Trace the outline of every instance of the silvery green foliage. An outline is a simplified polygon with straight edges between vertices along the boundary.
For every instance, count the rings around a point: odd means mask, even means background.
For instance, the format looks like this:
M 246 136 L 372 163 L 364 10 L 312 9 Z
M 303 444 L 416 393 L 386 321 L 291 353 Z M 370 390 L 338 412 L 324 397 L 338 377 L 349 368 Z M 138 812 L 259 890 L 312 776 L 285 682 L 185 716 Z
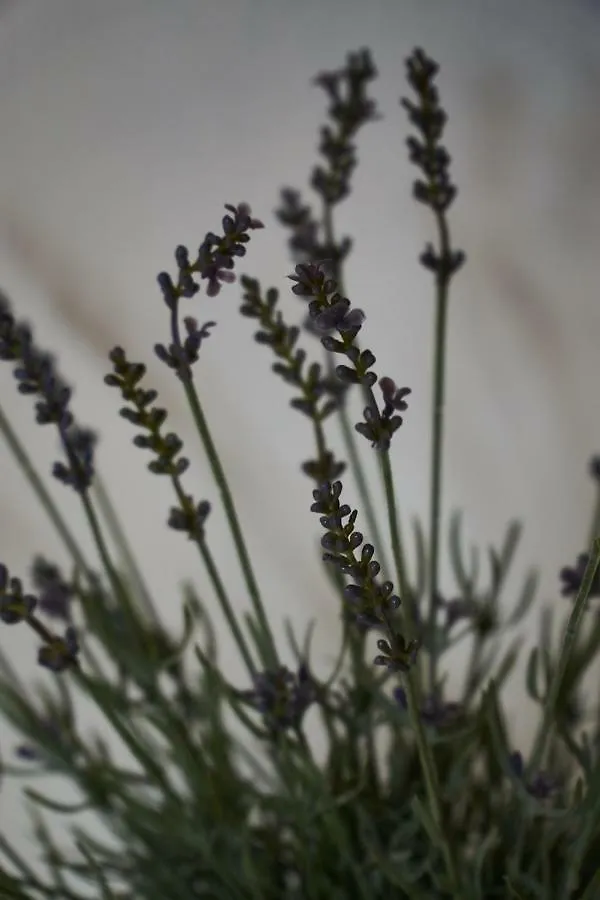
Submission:
M 0 835 L 0 896 L 24 900 L 86 897 L 155 900 L 193 898 L 373 898 L 586 898 L 600 897 L 600 720 L 598 708 L 583 702 L 582 681 L 600 646 L 600 620 L 592 608 L 599 591 L 600 538 L 596 511 L 588 546 L 555 576 L 568 604 L 559 645 L 545 616 L 538 646 L 528 657 L 525 690 L 539 706 L 540 726 L 529 756 L 513 745 L 502 693 L 521 646 L 517 637 L 499 658 L 498 637 L 520 625 L 535 600 L 536 578 L 530 574 L 505 619 L 499 610 L 521 531 L 510 524 L 502 545 L 467 560 L 458 516 L 443 530 L 442 487 L 446 327 L 451 285 L 466 260 L 451 240 L 450 213 L 456 196 L 434 61 L 417 48 L 407 61 L 408 156 L 418 171 L 413 197 L 432 214 L 435 233 L 419 260 L 433 278 L 436 312 L 430 515 L 415 529 L 416 565 L 409 567 L 389 451 L 411 409 L 401 372 L 381 374 L 367 342 L 370 310 L 345 295 L 344 266 L 352 241 L 335 233 L 335 210 L 350 193 L 359 131 L 380 115 L 369 89 L 377 73 L 368 50 L 351 54 L 343 68 L 317 76 L 330 104 L 310 184 L 319 201 L 314 204 L 289 187 L 282 192 L 279 219 L 288 228 L 294 267 L 291 292 L 305 305 L 302 328 L 287 323 L 276 291 L 243 274 L 241 314 L 256 324 L 255 339 L 276 357 L 272 370 L 293 389 L 292 406 L 310 422 L 314 454 L 299 464 L 307 483 L 307 505 L 319 518 L 320 560 L 338 595 L 343 637 L 334 668 L 322 675 L 311 657 L 310 629 L 301 642 L 289 631 L 289 648 L 276 645 L 227 478 L 202 403 L 202 346 L 219 335 L 182 311 L 185 303 L 201 308 L 200 294 L 230 296 L 240 260 L 262 225 L 246 204 L 227 204 L 219 233 L 207 232 L 195 256 L 180 245 L 175 254 L 176 274 L 157 277 L 167 313 L 166 343 L 156 344 L 155 354 L 176 376 L 209 460 L 215 483 L 200 500 L 187 491 L 193 465 L 141 363 L 132 361 L 123 347 L 113 348 L 105 383 L 122 395 L 121 415 L 138 430 L 133 443 L 151 457 L 147 469 L 171 484 L 173 501 L 164 523 L 193 543 L 244 664 L 246 683 L 231 683 L 226 660 L 220 660 L 207 604 L 189 587 L 183 600 L 181 635 L 173 636 L 161 625 L 152 592 L 132 558 L 96 471 L 94 433 L 76 422 L 68 388 L 52 356 L 13 312 L 7 297 L 0 306 L 0 358 L 11 365 L 20 393 L 35 397 L 37 423 L 55 427 L 62 457 L 52 468 L 53 476 L 74 490 L 98 551 L 102 569 L 92 567 L 30 461 L 26 447 L 0 411 L 0 429 L 73 560 L 70 573 L 39 556 L 33 560 L 31 593 L 4 562 L 0 567 L 1 629 L 29 626 L 39 642 L 38 661 L 48 672 L 34 697 L 3 657 L 0 710 L 22 736 L 18 747 L 3 747 L 2 774 L 59 773 L 81 793 L 80 804 L 60 804 L 32 788 L 39 853 L 49 869 L 45 879 Z M 250 611 L 240 620 L 210 549 L 210 513 L 215 500 L 222 504 L 232 537 L 232 558 L 243 571 Z M 90 808 L 104 821 L 118 845 L 104 844 L 75 824 L 71 849 L 57 847 L 41 809 L 71 816 Z M 124 768 L 104 737 L 82 734 L 74 706 L 79 695 L 95 705 L 132 760 Z M 450 648 L 470 640 L 472 656 L 463 689 L 450 696 L 440 667 Z M 364 453 L 377 454 L 386 510 L 375 504 L 361 467 Z M 310 715 L 319 719 L 328 744 L 321 760 L 314 751 L 305 723 Z M 454 594 L 445 597 L 439 590 L 439 560 L 448 551 L 455 580 Z M 329 442 L 334 421 L 342 426 L 347 459 L 339 459 Z M 600 462 L 591 463 L 592 482 L 600 498 Z M 121 547 L 124 564 L 115 563 L 108 535 Z M 352 420 L 351 394 L 360 397 L 362 416 Z

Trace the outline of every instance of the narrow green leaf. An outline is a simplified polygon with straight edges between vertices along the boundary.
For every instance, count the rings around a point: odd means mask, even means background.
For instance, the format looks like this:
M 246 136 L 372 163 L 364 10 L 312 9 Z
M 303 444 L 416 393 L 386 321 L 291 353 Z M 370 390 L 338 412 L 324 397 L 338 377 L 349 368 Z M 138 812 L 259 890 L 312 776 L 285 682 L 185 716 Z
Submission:
M 24 792 L 30 799 L 39 805 L 51 811 L 59 813 L 72 815 L 90 809 L 91 805 L 89 801 L 83 801 L 79 803 L 67 804 L 52 800 L 39 792 L 32 788 L 25 788 Z
M 538 681 L 539 665 L 539 649 L 537 646 L 532 649 L 528 660 L 526 674 L 526 685 L 527 691 L 530 697 L 539 703 L 543 703 L 543 699 L 540 694 Z
M 539 580 L 539 573 L 535 570 L 531 570 L 528 574 L 520 594 L 513 610 L 507 621 L 508 626 L 513 627 L 520 623 L 525 617 L 531 608 L 536 596 Z

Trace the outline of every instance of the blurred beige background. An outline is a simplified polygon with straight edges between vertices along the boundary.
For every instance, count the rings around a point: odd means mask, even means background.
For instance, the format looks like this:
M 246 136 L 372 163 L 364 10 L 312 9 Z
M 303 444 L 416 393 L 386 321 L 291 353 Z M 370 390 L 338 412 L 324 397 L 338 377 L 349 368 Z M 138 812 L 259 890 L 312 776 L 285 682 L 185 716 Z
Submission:
M 461 506 L 470 536 L 482 544 L 500 540 L 507 520 L 518 515 L 527 525 L 517 571 L 535 561 L 545 570 L 539 600 L 559 604 L 557 570 L 572 560 L 586 538 L 593 495 L 585 470 L 589 455 L 600 448 L 597 350 L 600 327 L 598 298 L 600 17 L 595 4 L 581 0 L 506 0 L 502 3 L 436 0 L 303 0 L 144 0 L 13 0 L 0 7 L 0 280 L 20 315 L 33 320 L 40 344 L 60 352 L 61 371 L 77 387 L 75 406 L 81 420 L 103 432 L 99 462 L 167 622 L 179 623 L 179 583 L 189 576 L 211 598 L 192 547 L 164 526 L 171 499 L 167 486 L 146 471 L 144 454 L 132 446 L 133 429 L 118 416 L 119 397 L 103 384 L 109 348 L 120 342 L 134 359 L 144 360 L 193 461 L 186 484 L 197 498 L 218 499 L 176 383 L 153 358 L 152 345 L 166 337 L 167 315 L 154 279 L 162 268 L 174 272 L 173 249 L 180 242 L 195 250 L 207 230 L 219 230 L 223 203 L 247 200 L 268 227 L 254 236 L 242 269 L 282 289 L 287 317 L 300 320 L 303 308 L 289 293 L 286 236 L 272 215 L 282 185 L 305 188 L 325 107 L 324 96 L 309 83 L 316 71 L 342 66 L 347 51 L 370 46 L 381 75 L 373 90 L 385 118 L 362 134 L 354 193 L 338 212 L 337 229 L 356 238 L 347 276 L 348 295 L 368 313 L 364 341 L 377 353 L 377 371 L 413 388 L 412 401 L 393 451 L 403 511 L 407 516 L 427 511 L 432 284 L 416 260 L 424 242 L 433 237 L 432 221 L 409 199 L 413 177 L 403 143 L 409 128 L 397 100 L 404 92 L 404 59 L 417 43 L 442 64 L 441 95 L 451 120 L 446 134 L 461 195 L 452 212 L 453 241 L 468 252 L 468 264 L 455 282 L 451 308 L 444 511 Z M 198 387 L 232 484 L 269 613 L 280 634 L 284 615 L 303 628 L 315 616 L 317 658 L 325 665 L 337 647 L 338 610 L 313 559 L 320 526 L 309 510 L 311 485 L 298 467 L 313 451 L 308 423 L 288 406 L 289 390 L 270 374 L 271 356 L 252 341 L 252 324 L 238 315 L 239 291 L 235 285 L 213 300 L 201 294 L 188 309 L 202 321 L 218 321 L 197 368 Z M 5 447 L 0 447 L 0 559 L 24 575 L 34 552 L 65 557 Z M 31 404 L 16 394 L 8 366 L 0 374 L 0 401 L 45 472 L 56 451 L 54 437 L 34 426 Z M 209 522 L 210 543 L 240 608 L 247 602 L 223 518 L 216 510 Z M 35 640 L 26 629 L 2 629 L 0 643 L 24 672 L 34 673 Z M 16 785 L 1 788 L 0 826 L 21 841 L 24 819 Z M 511 697 L 512 724 L 525 744 L 532 727 L 520 686 Z M 75 496 L 53 484 L 54 494 L 87 543 Z M 224 634 L 223 658 L 234 681 L 242 671 Z M 1 724 L 0 745 L 7 755 L 14 739 Z

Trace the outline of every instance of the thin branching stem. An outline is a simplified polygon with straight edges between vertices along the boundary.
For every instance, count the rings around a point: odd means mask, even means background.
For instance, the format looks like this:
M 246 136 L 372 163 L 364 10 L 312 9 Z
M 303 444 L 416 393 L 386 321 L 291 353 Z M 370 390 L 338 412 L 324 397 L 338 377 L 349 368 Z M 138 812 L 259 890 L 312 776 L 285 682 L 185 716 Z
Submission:
M 421 718 L 418 678 L 415 668 L 411 666 L 404 679 L 408 704 L 408 711 L 415 738 L 429 805 L 436 828 L 450 883 L 453 897 L 457 900 L 462 900 L 463 896 L 460 885 L 457 866 L 451 844 L 446 834 L 441 797 L 441 788 L 437 770 L 431 747 L 426 735 Z M 386 612 L 382 610 L 382 615 L 393 647 L 395 642 L 395 630 Z
M 265 637 L 268 654 L 265 664 L 270 668 L 276 666 L 278 658 L 274 640 L 244 538 L 231 492 L 196 390 L 192 381 L 188 379 L 184 381 L 185 393 L 197 428 L 207 455 L 213 476 L 219 490 L 238 556 L 254 610 Z
M 410 718 L 414 731 L 428 799 L 432 814 L 438 831 L 441 849 L 443 854 L 449 878 L 453 897 L 457 900 L 461 900 L 464 896 L 461 889 L 457 866 L 453 851 L 446 832 L 441 801 L 441 789 L 438 775 L 430 743 L 427 739 L 421 719 L 416 684 L 416 672 L 413 670 L 408 673 L 405 679 Z
M 406 573 L 406 566 L 402 546 L 400 531 L 400 524 L 397 509 L 394 480 L 389 455 L 389 450 L 385 450 L 380 453 L 387 506 L 388 517 L 397 581 L 402 601 L 405 606 L 405 616 L 409 638 L 414 638 L 416 625 L 413 604 L 413 599 L 410 594 Z
M 121 524 L 120 520 L 109 493 L 100 475 L 96 471 L 94 479 L 93 488 L 98 500 L 98 504 L 107 525 L 121 553 L 126 567 L 134 582 L 137 589 L 137 593 L 153 620 L 158 621 L 159 617 L 146 581 L 136 559 L 128 538 Z
M 600 536 L 600 481 L 596 486 L 596 495 L 593 514 L 588 539 L 588 547 L 595 539 Z
M 96 577 L 89 565 L 78 543 L 40 477 L 24 447 L 0 408 L 0 429 L 10 449 L 43 508 L 62 541 L 74 564 L 84 575 L 90 587 L 96 587 Z M 51 641 L 53 636 L 39 621 L 35 616 L 28 616 L 27 622 L 47 644 Z M 83 652 L 96 674 L 101 672 L 99 664 L 92 650 L 86 643 L 83 647 Z
M 246 640 L 240 627 L 215 561 L 205 540 L 195 537 L 194 540 L 216 594 L 224 615 L 244 660 L 247 670 L 252 678 L 257 671 Z M 181 507 L 185 508 L 186 500 L 185 493 L 177 476 L 171 476 L 172 483 Z
M 104 535 L 101 528 L 99 520 L 91 500 L 86 491 L 80 492 L 81 500 L 85 515 L 111 587 L 115 597 L 119 599 L 128 609 L 129 605 L 129 600 L 127 592 L 119 575 L 113 564 Z

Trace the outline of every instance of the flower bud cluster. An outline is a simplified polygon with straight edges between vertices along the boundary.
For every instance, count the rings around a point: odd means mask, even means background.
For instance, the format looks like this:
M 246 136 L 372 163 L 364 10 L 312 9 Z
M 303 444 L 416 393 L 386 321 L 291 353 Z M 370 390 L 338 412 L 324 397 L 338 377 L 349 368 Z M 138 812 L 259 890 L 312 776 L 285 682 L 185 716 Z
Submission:
M 247 701 L 262 714 L 264 722 L 270 732 L 279 733 L 286 730 L 299 727 L 307 710 L 317 700 L 317 687 L 305 663 L 302 663 L 296 673 L 291 672 L 286 666 L 281 666 L 275 670 L 258 673 L 255 677 L 253 690 L 239 692 L 240 696 Z
M 465 712 L 464 706 L 460 703 L 455 701 L 445 701 L 436 693 L 427 695 L 423 700 L 419 709 L 419 715 L 422 722 L 427 726 L 442 729 L 453 725 L 460 720 Z M 396 687 L 393 692 L 394 699 L 403 711 L 408 711 L 408 700 L 405 689 L 401 687 Z
M 369 51 L 364 49 L 348 55 L 346 66 L 338 70 L 323 72 L 316 76 L 315 83 L 325 91 L 330 101 L 328 115 L 334 127 L 327 125 L 322 127 L 319 150 L 327 166 L 317 166 L 313 171 L 311 181 L 312 186 L 328 205 L 334 205 L 347 197 L 350 191 L 350 178 L 357 164 L 354 137 L 363 125 L 379 118 L 375 101 L 367 96 L 367 87 L 378 75 Z
M 575 597 L 579 591 L 583 581 L 583 577 L 589 561 L 589 553 L 585 552 L 578 555 L 576 562 L 573 566 L 565 566 L 560 571 L 560 578 L 562 582 L 562 587 L 561 592 L 563 596 L 568 596 Z M 589 598 L 595 598 L 600 597 L 600 568 L 594 576 L 589 594 Z
M 70 406 L 72 391 L 62 380 L 56 370 L 54 356 L 42 351 L 35 345 L 30 327 L 26 324 L 15 321 L 7 297 L 0 292 L 0 360 L 15 362 L 14 374 L 20 393 L 39 397 L 36 403 L 36 420 L 39 425 L 53 424 L 57 427 L 67 462 L 56 461 L 52 470 L 54 477 L 81 493 L 87 492 L 94 475 L 94 450 L 97 436 L 89 429 L 80 428 L 75 422 Z
M 321 539 L 324 561 L 336 566 L 353 580 L 344 587 L 344 596 L 349 610 L 357 625 L 363 628 L 384 627 L 391 632 L 390 641 L 382 639 L 376 643 L 381 654 L 375 658 L 374 664 L 383 665 L 392 671 L 407 671 L 415 661 L 419 643 L 415 641 L 406 642 L 403 636 L 391 627 L 390 613 L 400 607 L 400 598 L 393 593 L 393 584 L 389 581 L 378 581 L 381 566 L 374 558 L 374 547 L 368 543 L 363 543 L 363 535 L 354 529 L 358 512 L 346 504 L 339 504 L 343 485 L 338 481 L 333 483 L 325 483 L 313 492 L 314 501 L 310 510 L 321 515 L 320 522 L 326 532 Z M 355 553 L 362 546 L 360 557 Z
M 530 795 L 538 799 L 543 800 L 547 799 L 550 795 L 556 791 L 559 786 L 559 780 L 543 770 L 536 773 L 529 779 L 525 781 L 525 769 L 522 755 L 519 750 L 510 754 L 509 765 L 515 777 L 524 782 L 525 788 Z
M 306 364 L 306 352 L 301 348 L 295 349 L 300 332 L 296 326 L 286 326 L 281 313 L 276 307 L 279 297 L 277 290 L 272 288 L 263 295 L 258 281 L 247 276 L 242 276 L 241 283 L 244 289 L 243 302 L 240 311 L 242 315 L 259 321 L 261 326 L 254 336 L 257 342 L 271 347 L 280 361 L 273 364 L 272 369 L 288 383 L 299 390 L 301 394 L 290 401 L 291 406 L 306 415 L 315 423 L 321 423 L 340 406 L 347 387 L 337 379 L 323 373 L 319 363 Z M 303 471 L 319 483 L 339 477 L 345 469 L 345 464 L 337 461 L 332 452 L 326 451 L 316 460 L 311 460 L 303 464 Z
M 401 416 L 391 414 L 396 410 L 407 409 L 404 399 L 411 391 L 407 388 L 397 389 L 392 380 L 386 377 L 381 380 L 384 399 L 384 410 L 380 410 L 372 392 L 373 387 L 377 381 L 377 375 L 371 368 L 377 359 L 370 350 L 360 350 L 355 342 L 365 320 L 363 310 L 351 309 L 350 301 L 338 294 L 336 281 L 327 277 L 321 262 L 296 265 L 294 274 L 288 277 L 294 282 L 292 292 L 298 296 L 312 298 L 309 302 L 309 315 L 315 328 L 322 333 L 321 343 L 328 352 L 343 354 L 351 362 L 352 366 L 338 365 L 335 370 L 337 377 L 346 385 L 361 385 L 370 395 L 370 402 L 363 412 L 364 420 L 355 426 L 356 430 L 365 437 L 379 450 L 388 450 L 392 437 L 403 421 Z M 337 330 L 340 340 L 333 337 L 331 330 Z
M 210 510 L 210 504 L 206 501 L 195 504 L 192 497 L 185 495 L 180 487 L 179 479 L 189 467 L 189 460 L 181 454 L 183 443 L 177 435 L 171 432 L 163 434 L 162 428 L 167 418 L 167 410 L 152 405 L 158 396 L 156 390 L 144 390 L 139 385 L 147 370 L 143 364 L 129 362 L 123 349 L 115 346 L 109 357 L 113 365 L 113 373 L 108 374 L 104 380 L 107 385 L 119 388 L 123 399 L 131 405 L 121 408 L 120 414 L 133 425 L 144 430 L 148 434 L 138 434 L 132 442 L 138 447 L 150 450 L 155 456 L 147 466 L 153 474 L 167 475 L 173 480 L 181 502 L 179 507 L 172 507 L 167 525 L 175 530 L 184 531 L 191 539 L 204 540 L 204 525 Z
M 38 594 L 40 611 L 53 618 L 69 620 L 71 602 L 75 594 L 74 586 L 66 580 L 58 567 L 41 556 L 37 556 L 33 562 L 31 574 L 33 584 Z
M 249 231 L 264 228 L 263 222 L 251 216 L 251 210 L 248 204 L 240 203 L 237 207 L 226 203 L 225 208 L 229 213 L 222 218 L 223 235 L 219 236 L 212 232 L 207 232 L 194 262 L 190 262 L 188 249 L 181 245 L 175 251 L 178 274 L 177 283 L 165 272 L 159 274 L 157 279 L 167 306 L 172 309 L 180 297 L 190 298 L 196 295 L 200 289 L 200 284 L 194 279 L 194 275 L 199 275 L 201 280 L 207 280 L 206 294 L 212 297 L 218 294 L 223 283 L 231 283 L 235 281 L 233 270 L 236 258 L 245 257 L 246 249 L 245 245 L 250 241 Z
M 250 208 L 245 202 L 236 206 L 225 204 L 226 214 L 222 220 L 223 235 L 219 236 L 208 231 L 195 259 L 192 263 L 187 247 L 180 245 L 176 248 L 175 255 L 178 272 L 176 284 L 167 272 L 158 273 L 157 280 L 165 302 L 171 313 L 171 342 L 169 346 L 159 343 L 155 345 L 155 353 L 160 360 L 173 369 L 182 381 L 190 381 L 192 376 L 191 367 L 197 361 L 201 342 L 208 337 L 215 322 L 207 322 L 201 328 L 193 317 L 184 317 L 185 337 L 181 338 L 178 314 L 178 303 L 180 298 L 192 298 L 200 291 L 200 283 L 194 276 L 207 281 L 206 294 L 211 297 L 217 296 L 223 283 L 232 283 L 236 280 L 233 271 L 235 259 L 245 256 L 247 243 L 250 239 L 249 231 L 265 227 L 261 221 L 252 217 Z
M 420 49 L 416 49 L 407 60 L 407 72 L 408 82 L 417 95 L 417 103 L 405 98 L 401 98 L 401 104 L 407 110 L 410 121 L 419 133 L 419 138 L 411 135 L 407 140 L 410 161 L 420 169 L 424 176 L 414 182 L 413 193 L 416 200 L 429 207 L 434 213 L 440 224 L 442 246 L 439 254 L 429 242 L 420 258 L 423 266 L 436 274 L 442 281 L 446 281 L 460 269 L 466 259 L 463 251 L 452 251 L 449 246 L 446 226 L 441 225 L 449 208 L 456 196 L 457 190 L 450 177 L 451 156 L 441 142 L 447 118 L 445 111 L 441 108 L 438 90 L 434 83 L 439 67 Z
M 57 673 L 63 671 L 71 666 L 77 666 L 79 647 L 76 630 L 71 626 L 67 627 L 64 637 L 57 636 L 48 631 L 33 615 L 38 603 L 38 597 L 24 593 L 21 580 L 16 577 L 10 577 L 7 567 L 0 563 L 0 621 L 10 626 L 25 621 L 39 634 L 44 638 L 45 642 L 38 650 L 38 660 L 39 664 Z

